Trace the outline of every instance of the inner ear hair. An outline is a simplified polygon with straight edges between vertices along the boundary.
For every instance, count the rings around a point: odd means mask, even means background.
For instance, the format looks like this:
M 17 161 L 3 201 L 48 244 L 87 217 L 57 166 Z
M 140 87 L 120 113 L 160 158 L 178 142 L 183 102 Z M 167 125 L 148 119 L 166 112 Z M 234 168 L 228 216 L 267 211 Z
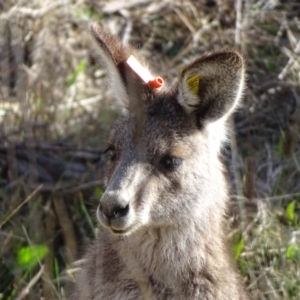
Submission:
M 243 56 L 238 52 L 234 50 L 226 50 L 217 52 L 201 57 L 188 66 L 181 72 L 181 76 L 179 94 L 179 103 L 183 106 L 187 113 L 196 113 L 198 124 L 203 124 L 206 122 L 212 122 L 229 115 L 237 105 L 242 95 L 244 85 L 245 69 Z

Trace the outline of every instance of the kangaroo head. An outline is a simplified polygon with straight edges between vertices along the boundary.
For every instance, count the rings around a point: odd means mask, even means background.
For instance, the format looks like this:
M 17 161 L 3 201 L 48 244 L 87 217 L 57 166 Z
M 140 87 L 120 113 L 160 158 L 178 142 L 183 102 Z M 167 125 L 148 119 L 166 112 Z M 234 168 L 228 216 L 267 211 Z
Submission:
M 144 78 L 127 60 L 133 55 L 132 49 L 123 46 L 118 39 L 110 35 L 97 25 L 92 25 L 91 30 L 100 46 L 100 53 L 109 73 L 110 88 L 124 109 L 124 114 L 116 123 L 111 131 L 108 149 L 109 159 L 106 177 L 107 187 L 101 199 L 97 214 L 99 221 L 114 234 L 125 235 L 142 228 L 167 227 L 196 217 L 205 222 L 210 214 L 215 213 L 223 203 L 226 196 L 226 185 L 222 171 L 222 166 L 218 157 L 222 142 L 226 139 L 226 120 L 236 107 L 242 94 L 244 83 L 244 59 L 238 51 L 219 51 L 200 57 L 181 71 L 177 84 L 171 88 L 163 87 L 157 89 L 148 84 Z

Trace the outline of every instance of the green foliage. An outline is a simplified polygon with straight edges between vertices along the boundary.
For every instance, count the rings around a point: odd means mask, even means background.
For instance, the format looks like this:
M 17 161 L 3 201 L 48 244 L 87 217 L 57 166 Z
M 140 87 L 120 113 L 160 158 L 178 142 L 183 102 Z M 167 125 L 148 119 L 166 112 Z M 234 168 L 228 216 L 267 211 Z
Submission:
M 35 266 L 36 265 L 48 254 L 49 250 L 47 246 L 43 245 L 32 245 L 34 246 L 29 246 L 23 247 L 17 251 L 17 261 L 19 266 L 23 269 L 28 270 Z
M 238 261 L 237 259 L 237 264 L 240 272 L 242 276 L 246 276 L 249 269 L 250 269 L 248 261 L 246 259 L 239 257 Z
M 75 70 L 70 76 L 67 82 L 67 86 L 69 87 L 73 85 L 75 82 L 79 74 L 85 70 L 86 66 L 86 60 L 84 59 L 82 59 L 79 63 L 76 69 Z
M 234 259 L 237 260 L 243 251 L 244 249 L 245 242 L 244 238 L 241 238 L 235 245 L 234 243 L 233 251 L 234 255 Z
M 97 199 L 100 199 L 102 196 L 104 191 L 100 187 L 96 187 L 94 191 L 94 194 Z
M 278 31 L 278 25 L 273 23 L 274 24 L 270 23 L 262 22 L 257 22 L 257 26 L 269 33 L 269 34 L 276 35 Z
M 294 224 L 296 219 L 295 218 L 295 204 L 296 204 L 295 200 L 291 202 L 290 202 L 287 207 L 285 213 L 287 220 L 293 224 Z
M 37 113 L 38 112 L 39 112 L 42 107 L 43 103 L 43 99 L 41 97 L 37 97 L 39 98 L 36 98 L 35 105 Z
M 298 262 L 299 264 L 300 262 L 300 247 L 294 244 L 290 244 L 292 245 L 289 245 L 287 249 L 285 255 L 286 253 L 286 258 L 288 259 L 292 259 Z
M 92 232 L 94 232 L 94 226 L 90 216 L 89 212 L 86 207 L 83 199 L 82 195 L 80 195 L 80 208 L 84 216 L 87 221 L 87 224 L 88 222 L 90 229 L 91 227 Z
M 274 72 L 275 68 L 275 64 L 269 59 L 265 59 L 263 60 L 266 67 L 269 72 Z
M 82 9 L 76 11 L 76 14 L 79 19 L 86 20 L 90 20 L 92 19 L 96 21 L 101 21 L 103 19 L 103 15 L 95 11 L 91 6 L 85 5 L 84 6 Z
M 280 298 L 283 299 L 289 299 L 291 300 L 296 299 L 294 300 L 299 299 L 299 283 L 300 283 L 298 278 L 292 278 L 288 276 L 283 276 L 282 279 L 282 283 L 284 286 L 284 297 Z M 278 288 L 280 288 L 279 285 Z

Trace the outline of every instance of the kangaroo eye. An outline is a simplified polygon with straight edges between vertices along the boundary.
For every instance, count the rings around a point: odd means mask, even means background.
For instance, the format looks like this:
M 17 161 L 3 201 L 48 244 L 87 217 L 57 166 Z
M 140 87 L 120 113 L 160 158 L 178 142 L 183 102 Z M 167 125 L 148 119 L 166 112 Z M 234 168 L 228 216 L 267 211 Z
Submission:
M 182 163 L 182 159 L 177 157 L 174 157 L 169 155 L 166 155 L 161 159 L 160 163 L 163 168 L 168 171 L 173 171 L 177 169 L 181 164 Z
M 109 160 L 112 162 L 116 159 L 116 151 L 114 146 L 110 146 L 102 153 L 107 154 Z

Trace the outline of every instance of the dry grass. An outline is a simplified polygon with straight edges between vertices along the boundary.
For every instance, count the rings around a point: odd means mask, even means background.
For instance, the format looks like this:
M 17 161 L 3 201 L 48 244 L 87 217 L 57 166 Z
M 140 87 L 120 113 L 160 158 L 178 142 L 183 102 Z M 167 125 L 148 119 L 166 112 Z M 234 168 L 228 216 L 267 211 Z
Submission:
M 248 87 L 243 104 L 235 116 L 234 122 L 236 137 L 224 151 L 233 193 L 230 237 L 233 242 L 234 253 L 248 288 L 254 299 L 300 299 L 300 158 L 299 137 L 300 115 L 300 5 L 297 0 L 279 1 L 271 0 L 225 1 L 193 0 L 176 1 L 119 0 L 113 1 L 77 0 L 71 1 L 15 0 L 0 2 L 0 198 L 0 299 L 64 299 L 67 282 L 71 282 L 77 267 L 73 261 L 94 236 L 96 223 L 93 213 L 102 190 L 102 161 L 101 152 L 107 131 L 114 117 L 114 103 L 106 88 L 105 73 L 95 62 L 97 58 L 87 28 L 90 21 L 100 21 L 113 32 L 121 36 L 124 42 L 133 44 L 141 55 L 151 63 L 151 68 L 171 83 L 186 63 L 202 53 L 224 47 L 239 47 L 247 58 L 248 72 Z

